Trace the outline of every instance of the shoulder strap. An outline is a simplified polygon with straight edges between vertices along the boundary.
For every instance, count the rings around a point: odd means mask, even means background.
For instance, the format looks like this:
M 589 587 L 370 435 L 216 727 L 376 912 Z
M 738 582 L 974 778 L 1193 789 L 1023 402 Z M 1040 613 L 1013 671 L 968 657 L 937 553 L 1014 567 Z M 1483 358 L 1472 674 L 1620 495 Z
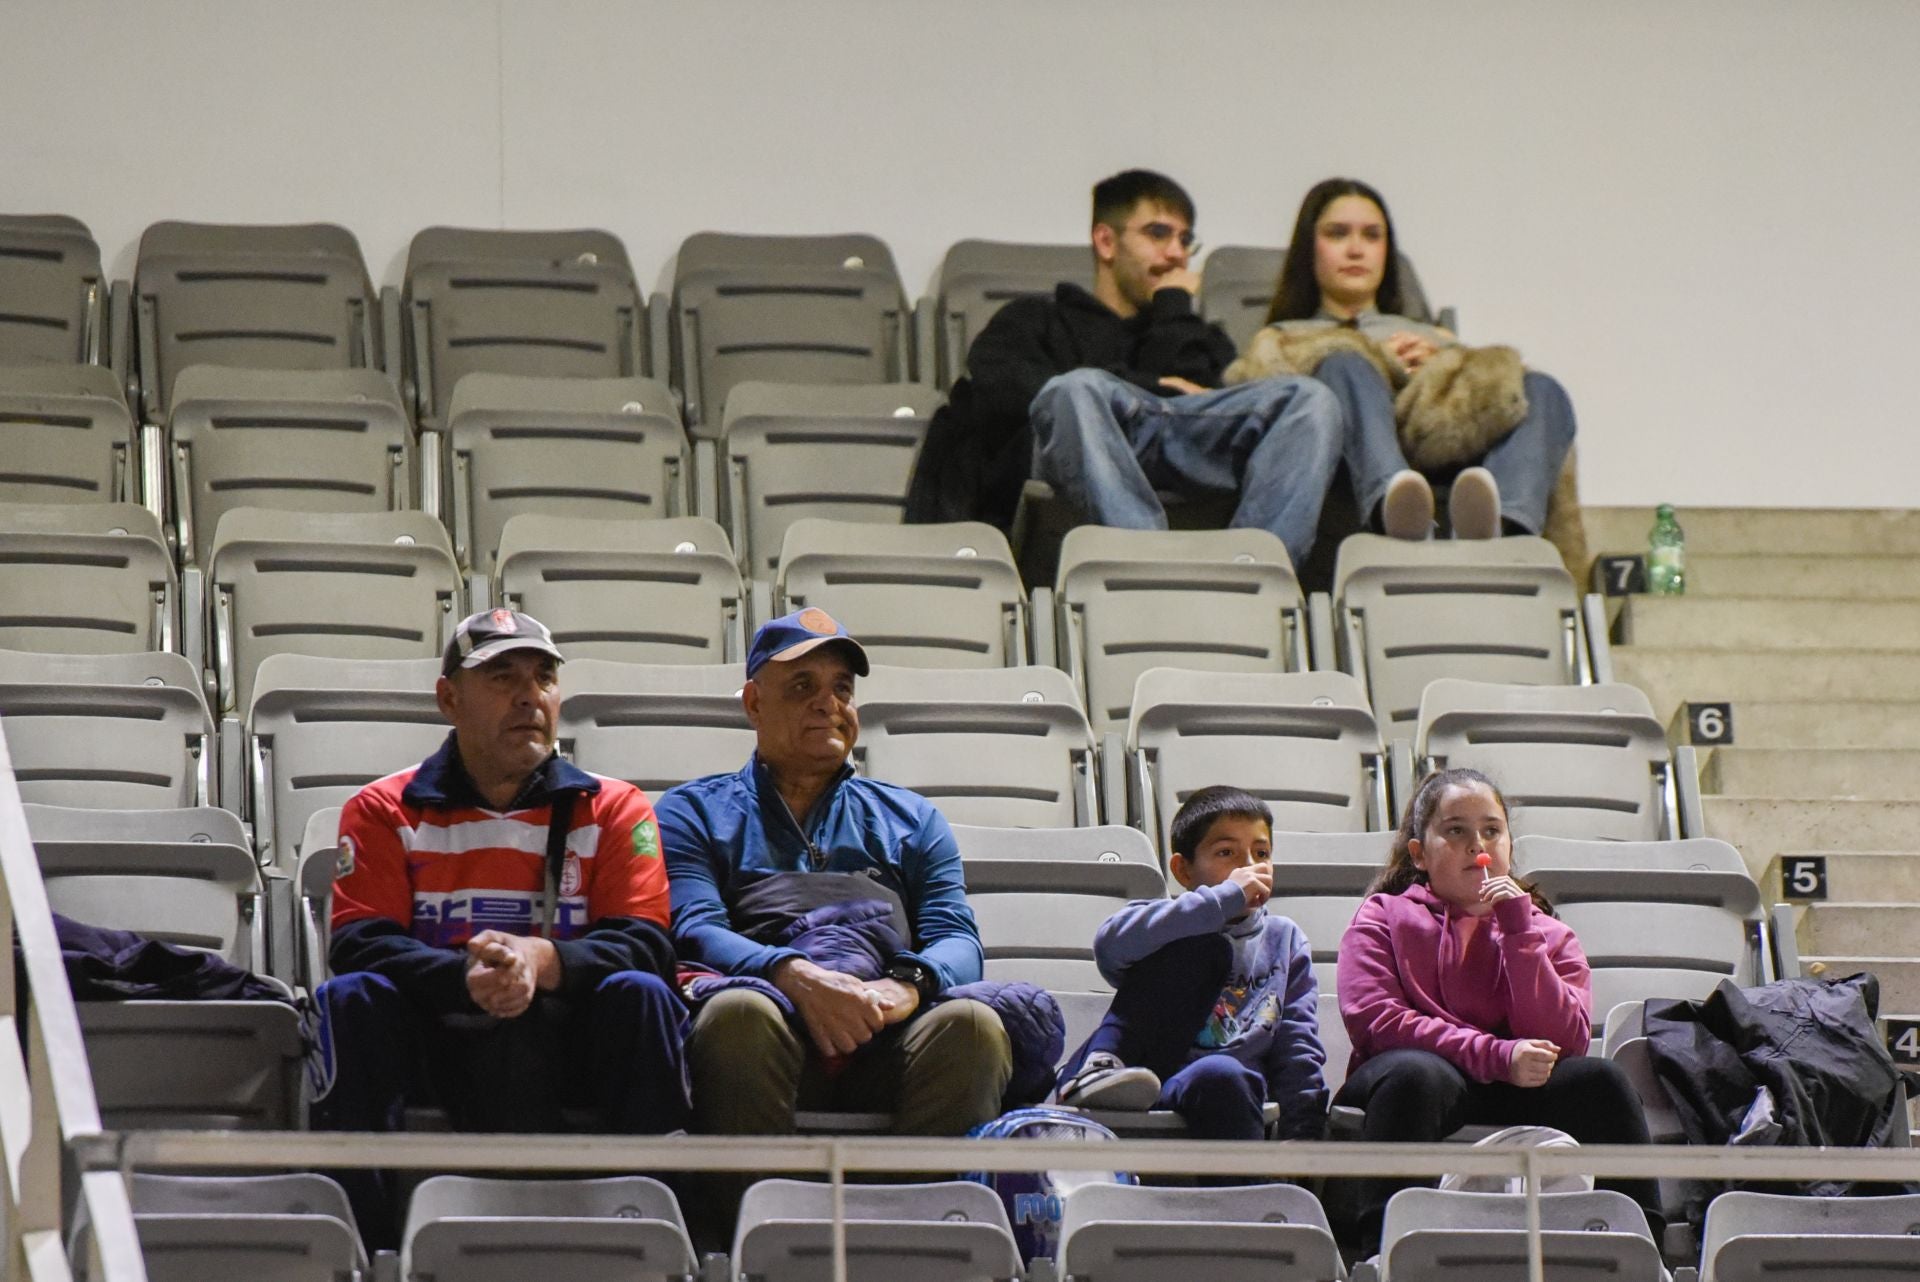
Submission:
M 556 793 L 552 798 L 545 854 L 544 894 L 541 913 L 541 937 L 551 940 L 557 913 L 561 874 L 564 864 L 573 808 L 579 796 L 577 792 L 569 790 Z

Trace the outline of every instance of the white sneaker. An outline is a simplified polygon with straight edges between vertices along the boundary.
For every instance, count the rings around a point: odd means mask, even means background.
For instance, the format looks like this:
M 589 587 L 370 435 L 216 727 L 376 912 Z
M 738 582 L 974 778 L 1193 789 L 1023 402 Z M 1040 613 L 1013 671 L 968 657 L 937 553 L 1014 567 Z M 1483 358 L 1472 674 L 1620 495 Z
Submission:
M 1449 494 L 1449 515 L 1453 537 L 1457 539 L 1495 539 L 1501 535 L 1501 503 L 1497 481 L 1485 467 L 1472 467 L 1461 472 L 1454 481 Z
M 1146 1068 L 1126 1066 L 1117 1056 L 1107 1052 L 1095 1052 L 1088 1055 L 1077 1075 L 1060 1088 L 1056 1098 L 1059 1103 L 1072 1107 L 1128 1111 L 1145 1111 L 1150 1109 L 1161 1093 L 1162 1085 L 1158 1076 Z
M 1390 479 L 1379 509 L 1381 528 L 1387 536 L 1408 541 L 1424 541 L 1429 537 L 1434 523 L 1435 503 L 1431 486 L 1422 474 L 1411 469 L 1402 469 Z

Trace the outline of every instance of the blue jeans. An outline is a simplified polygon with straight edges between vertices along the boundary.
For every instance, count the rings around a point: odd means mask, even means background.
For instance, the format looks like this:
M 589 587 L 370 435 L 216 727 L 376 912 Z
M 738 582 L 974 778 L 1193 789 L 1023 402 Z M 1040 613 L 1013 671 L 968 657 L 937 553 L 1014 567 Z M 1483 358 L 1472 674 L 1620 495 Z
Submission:
M 1574 411 L 1563 387 L 1549 375 L 1529 370 L 1523 377 L 1529 411 L 1518 425 L 1476 461 L 1494 475 L 1500 491 L 1502 518 L 1536 535 L 1544 528 L 1548 502 L 1576 432 Z M 1344 410 L 1347 431 L 1344 454 L 1362 521 L 1371 521 L 1393 474 L 1410 467 L 1400 447 L 1394 409 L 1394 392 L 1374 367 L 1356 352 L 1336 352 L 1321 361 L 1313 377 L 1331 390 Z
M 1208 1020 L 1231 969 L 1233 947 L 1223 934 L 1206 934 L 1176 940 L 1129 968 L 1119 987 L 1109 1011 L 1088 1040 L 1069 1060 L 1059 1079 L 1064 1082 L 1077 1074 L 1088 1053 L 1111 1052 L 1129 1066 L 1148 1068 L 1162 1079 L 1162 1092 L 1154 1107 L 1180 1113 L 1194 1139 L 1263 1139 L 1266 1081 L 1260 1072 L 1221 1052 L 1189 1059 L 1196 1039 Z
M 313 1130 L 399 1131 L 407 1103 L 440 1103 L 457 1131 L 534 1132 L 563 1130 L 563 1107 L 597 1106 L 609 1131 L 653 1135 L 686 1128 L 690 1113 L 685 1057 L 686 1009 L 667 983 L 653 974 L 626 970 L 608 976 L 583 998 L 573 1002 L 542 992 L 523 1016 L 497 1021 L 477 1014 L 440 1018 L 416 1008 L 390 980 L 364 971 L 341 975 L 318 989 L 332 1043 L 333 1077 L 311 1109 Z M 397 1246 L 398 1232 L 384 1172 L 360 1170 L 332 1173 L 345 1186 L 369 1250 Z
M 1135 529 L 1166 529 L 1167 521 L 1158 490 L 1187 495 L 1240 495 L 1231 526 L 1267 529 L 1280 538 L 1297 567 L 1312 548 L 1324 497 L 1341 459 L 1343 424 L 1335 398 L 1313 380 L 1281 376 L 1191 395 L 1159 396 L 1100 369 L 1077 369 L 1048 380 L 1029 407 L 1041 476 L 1079 504 L 1096 524 Z

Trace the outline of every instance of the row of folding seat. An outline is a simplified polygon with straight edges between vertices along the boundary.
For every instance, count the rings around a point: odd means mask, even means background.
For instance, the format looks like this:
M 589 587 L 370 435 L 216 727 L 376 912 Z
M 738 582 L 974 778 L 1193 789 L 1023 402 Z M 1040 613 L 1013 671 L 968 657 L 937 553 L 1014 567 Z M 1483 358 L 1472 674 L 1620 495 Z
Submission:
M 156 222 L 141 237 L 132 286 L 107 280 L 98 246 L 78 219 L 54 216 L 0 216 L 0 292 L 12 303 L 0 324 L 0 365 L 111 362 L 147 423 L 165 421 L 179 372 L 196 363 L 286 369 L 372 368 L 407 380 L 409 408 L 422 427 L 440 427 L 462 376 L 476 371 L 590 378 L 670 377 L 693 425 L 715 424 L 732 388 L 744 381 L 952 384 L 979 329 L 1005 301 L 1068 281 L 1091 284 L 1088 247 L 963 240 L 948 250 L 931 293 L 912 309 L 889 248 L 875 236 L 692 235 L 676 255 L 670 299 L 645 297 L 621 241 L 604 231 L 503 231 L 433 227 L 413 237 L 401 289 L 375 289 L 355 237 L 328 223 L 276 227 Z M 1242 343 L 1263 320 L 1285 249 L 1219 247 L 1207 258 L 1200 307 Z M 1432 319 L 1410 264 L 1400 267 L 1410 316 Z
M 1156 1282 L 1172 1275 L 1293 1282 L 1375 1279 L 1464 1282 L 1525 1274 L 1528 1235 L 1526 1199 L 1514 1194 L 1410 1189 L 1389 1201 L 1379 1259 L 1345 1270 L 1321 1202 L 1307 1189 L 1283 1183 L 1207 1188 L 1147 1186 L 1103 1180 L 1080 1183 L 1061 1196 L 1054 1254 L 1023 1263 L 1005 1205 L 990 1189 L 969 1181 L 843 1187 L 847 1276 L 856 1282 L 981 1277 L 1078 1282 Z M 709 1277 L 776 1282 L 814 1280 L 832 1249 L 833 1188 L 821 1183 L 767 1178 L 747 1189 L 728 1260 L 698 1260 L 677 1200 L 669 1186 L 644 1176 L 540 1180 L 441 1175 L 422 1182 L 412 1195 L 398 1261 L 399 1277 L 494 1282 L 540 1272 L 557 1259 L 590 1260 L 608 1276 L 639 1278 Z M 131 1176 L 131 1201 L 152 1282 L 195 1282 L 209 1276 L 246 1276 L 268 1282 L 323 1276 L 355 1282 L 374 1276 L 340 1186 L 319 1175 L 195 1177 L 141 1174 Z M 1909 1262 L 1920 1197 L 1807 1198 L 1739 1191 L 1720 1194 L 1708 1205 L 1699 1274 L 1707 1282 L 1822 1282 L 1834 1276 L 1895 1276 Z M 1547 1276 L 1669 1277 L 1640 1208 L 1618 1193 L 1573 1191 L 1541 1195 L 1539 1229 Z M 87 1227 L 81 1226 L 73 1256 L 84 1262 Z
M 1357 675 L 1393 730 L 1411 724 L 1428 681 L 1456 675 L 1531 684 L 1587 683 L 1609 668 L 1598 602 L 1583 602 L 1550 546 L 1535 538 L 1415 544 L 1361 534 L 1342 543 L 1333 595 L 1304 601 L 1281 544 L 1263 531 L 1124 531 L 1082 526 L 1066 540 L 1055 586 L 1027 591 L 1004 536 L 988 525 L 879 526 L 805 518 L 788 526 L 772 582 L 742 579 L 724 531 L 700 517 L 620 523 L 520 515 L 505 524 L 495 574 L 463 581 L 443 527 L 421 512 L 316 513 L 234 508 L 225 513 L 205 561 L 178 581 L 152 514 L 128 504 L 0 506 L 0 539 L 9 554 L 0 570 L 0 646 L 88 654 L 180 649 L 209 673 L 223 713 L 244 709 L 259 659 L 280 651 L 366 657 L 431 656 L 462 609 L 506 602 L 541 616 L 584 657 L 701 663 L 738 657 L 743 627 L 789 609 L 815 605 L 837 615 L 881 661 L 913 666 L 1002 666 L 1063 661 L 1101 732 L 1123 726 L 1138 674 L 1153 665 L 1254 672 L 1337 667 Z

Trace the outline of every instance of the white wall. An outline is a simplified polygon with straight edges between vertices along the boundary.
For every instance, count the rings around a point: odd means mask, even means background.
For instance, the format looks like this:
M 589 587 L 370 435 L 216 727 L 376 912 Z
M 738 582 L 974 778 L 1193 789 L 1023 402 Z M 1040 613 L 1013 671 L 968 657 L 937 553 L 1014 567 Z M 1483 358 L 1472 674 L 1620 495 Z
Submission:
M 73 212 L 87 221 L 124 274 L 141 228 L 155 219 L 342 222 L 359 234 L 375 273 L 395 282 L 409 234 L 427 224 L 607 226 L 624 237 L 644 278 L 659 272 L 685 234 L 702 229 L 877 232 L 888 240 L 917 292 L 949 242 L 963 236 L 1061 240 L 1084 235 L 1086 188 L 1105 173 L 1138 163 L 1170 170 L 1195 193 L 1207 242 L 1277 243 L 1307 185 L 1338 172 L 1381 185 L 1432 295 L 1458 305 L 1470 340 L 1510 341 L 1569 385 L 1581 416 L 1582 483 L 1589 503 L 1912 506 L 1920 458 L 1908 363 L 1920 346 L 1920 179 L 1919 6 L 1900 0 L 1616 0 L 1590 4 L 1487 0 L 1376 4 L 1266 0 L 355 0 L 300 4 L 244 0 L 0 0 L 0 209 Z

